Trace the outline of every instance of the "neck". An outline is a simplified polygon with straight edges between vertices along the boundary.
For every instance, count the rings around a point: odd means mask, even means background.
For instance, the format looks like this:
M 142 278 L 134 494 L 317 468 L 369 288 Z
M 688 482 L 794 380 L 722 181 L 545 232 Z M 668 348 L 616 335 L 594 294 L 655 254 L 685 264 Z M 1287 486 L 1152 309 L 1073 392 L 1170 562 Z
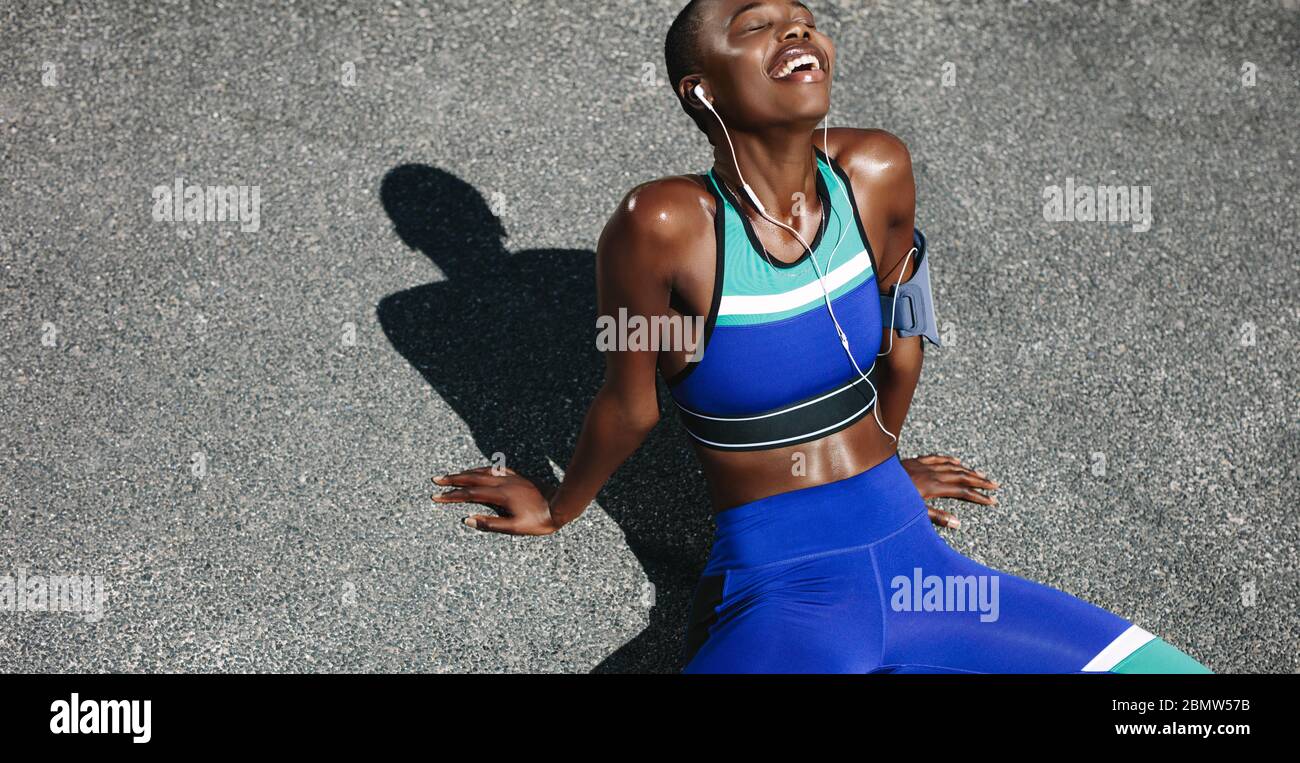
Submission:
M 714 171 L 743 197 L 742 183 L 736 169 L 737 161 L 744 179 L 756 194 L 767 211 L 778 219 L 789 218 L 797 201 L 801 198 L 806 209 L 816 206 L 818 167 L 813 149 L 815 129 L 799 128 L 754 133 L 730 132 L 736 158 L 734 162 L 726 137 L 719 135 L 714 148 Z

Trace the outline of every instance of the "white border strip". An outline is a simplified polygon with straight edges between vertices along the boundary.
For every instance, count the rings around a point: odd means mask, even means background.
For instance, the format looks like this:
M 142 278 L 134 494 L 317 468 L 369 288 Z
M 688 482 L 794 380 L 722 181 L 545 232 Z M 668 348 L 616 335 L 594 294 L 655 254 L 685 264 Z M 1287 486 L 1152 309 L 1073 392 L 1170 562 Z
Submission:
M 784 293 L 765 295 L 742 295 L 722 296 L 717 316 L 766 314 L 777 313 L 798 308 L 823 298 L 821 287 L 815 280 L 802 286 Z M 825 290 L 831 293 L 871 267 L 870 256 L 865 249 L 828 274 L 825 279 Z
M 1105 672 L 1109 671 L 1124 659 L 1155 638 L 1153 634 L 1133 624 L 1115 639 L 1081 669 L 1085 672 Z

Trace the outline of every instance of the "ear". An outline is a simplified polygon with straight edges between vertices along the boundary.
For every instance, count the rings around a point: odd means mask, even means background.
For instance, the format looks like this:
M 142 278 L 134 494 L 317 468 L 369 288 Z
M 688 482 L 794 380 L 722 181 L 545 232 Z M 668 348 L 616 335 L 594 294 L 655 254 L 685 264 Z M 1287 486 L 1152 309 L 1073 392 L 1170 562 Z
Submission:
M 698 86 L 703 86 L 703 80 L 697 76 L 690 76 L 682 79 L 678 86 L 678 90 L 679 94 L 687 103 L 697 107 L 704 107 L 694 90 Z M 707 98 L 707 86 L 703 87 Z

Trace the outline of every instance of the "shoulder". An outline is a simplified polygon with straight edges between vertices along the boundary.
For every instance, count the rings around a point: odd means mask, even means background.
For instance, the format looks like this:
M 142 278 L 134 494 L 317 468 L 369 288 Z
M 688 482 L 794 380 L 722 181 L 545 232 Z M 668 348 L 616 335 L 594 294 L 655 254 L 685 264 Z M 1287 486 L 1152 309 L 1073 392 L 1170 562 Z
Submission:
M 916 189 L 910 152 L 904 142 L 895 135 L 879 129 L 836 128 L 829 131 L 827 148 L 829 153 L 847 174 L 856 192 L 860 193 L 864 202 L 871 200 L 865 213 L 869 216 L 879 215 L 883 223 L 890 225 L 906 223 L 910 226 L 915 212 Z
M 699 178 L 682 175 L 662 178 L 641 184 L 628 191 L 610 219 L 611 224 L 626 232 L 661 241 L 674 241 L 697 232 L 701 224 L 711 223 L 714 212 L 714 201 L 712 195 Z
M 621 260 L 638 254 L 658 261 L 669 260 L 699 244 L 712 242 L 715 202 L 712 194 L 699 177 L 681 175 L 662 178 L 638 185 L 627 192 L 610 218 L 601 235 L 600 249 L 609 257 Z
M 852 178 L 873 183 L 895 181 L 902 179 L 911 180 L 912 172 L 910 151 L 902 140 L 893 134 L 881 129 L 835 128 L 828 131 L 828 151 Z

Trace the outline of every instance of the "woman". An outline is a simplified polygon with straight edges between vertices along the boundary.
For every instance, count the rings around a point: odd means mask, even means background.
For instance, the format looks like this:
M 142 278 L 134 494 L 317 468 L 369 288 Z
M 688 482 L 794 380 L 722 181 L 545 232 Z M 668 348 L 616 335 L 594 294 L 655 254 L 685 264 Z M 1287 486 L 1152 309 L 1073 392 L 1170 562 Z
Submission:
M 1059 591 L 985 567 L 951 550 L 928 522 L 951 525 L 951 516 L 927 510 L 923 497 L 946 495 L 986 504 L 996 484 L 947 457 L 900 462 L 895 448 L 922 366 L 922 333 L 938 344 L 926 311 L 928 289 L 907 289 L 928 272 L 924 237 L 914 229 L 915 191 L 908 150 L 896 137 L 879 130 L 817 128 L 828 113 L 836 49 L 803 4 L 789 0 L 693 0 L 676 18 L 665 41 L 669 77 L 682 106 L 714 145 L 714 167 L 706 175 L 663 178 L 631 190 L 602 233 L 597 253 L 598 306 L 601 316 L 630 315 L 652 320 L 703 317 L 702 346 L 607 351 L 605 383 L 587 413 L 578 445 L 562 484 L 547 496 L 520 474 L 484 467 L 434 480 L 453 489 L 433 500 L 489 504 L 501 513 L 465 519 L 480 531 L 547 535 L 578 516 L 659 419 L 654 373 L 663 373 L 703 466 L 717 525 L 713 549 L 700 582 L 686 640 L 686 672 L 1207 672 L 1198 662 L 1126 620 Z

